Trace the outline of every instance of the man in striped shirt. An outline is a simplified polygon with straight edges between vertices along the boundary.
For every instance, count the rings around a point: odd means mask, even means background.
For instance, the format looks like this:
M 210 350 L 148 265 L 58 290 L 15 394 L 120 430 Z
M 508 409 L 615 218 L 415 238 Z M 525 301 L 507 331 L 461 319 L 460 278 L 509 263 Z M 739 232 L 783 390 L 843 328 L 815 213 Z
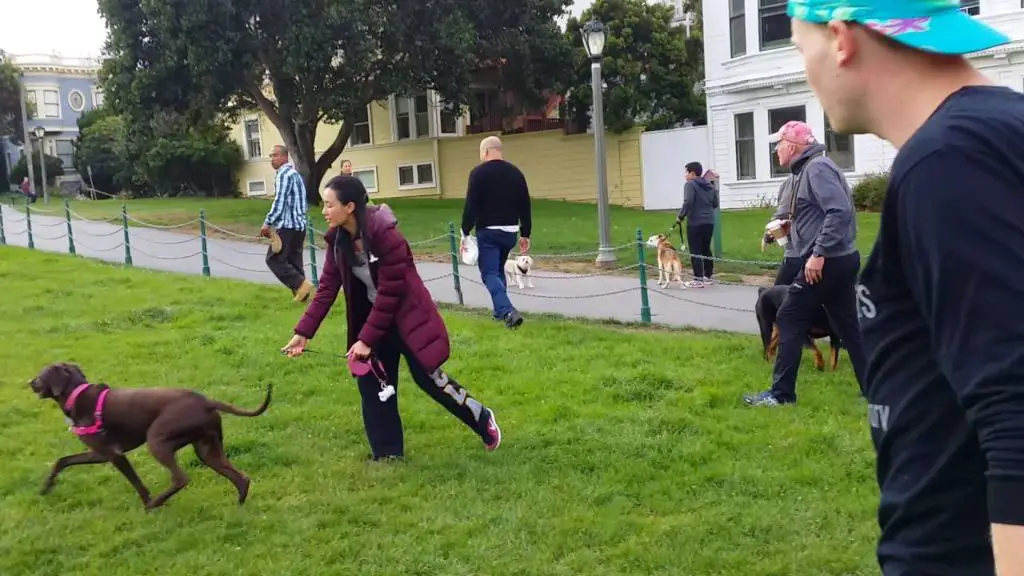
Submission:
M 271 165 L 276 170 L 275 187 L 275 199 L 260 231 L 261 236 L 270 238 L 275 234 L 280 238 L 280 242 L 272 242 L 266 257 L 267 266 L 281 282 L 293 292 L 295 301 L 306 301 L 314 287 L 305 277 L 303 262 L 303 250 L 307 217 L 307 198 L 304 183 L 301 176 L 289 160 L 287 148 L 282 145 L 275 145 L 270 155 Z

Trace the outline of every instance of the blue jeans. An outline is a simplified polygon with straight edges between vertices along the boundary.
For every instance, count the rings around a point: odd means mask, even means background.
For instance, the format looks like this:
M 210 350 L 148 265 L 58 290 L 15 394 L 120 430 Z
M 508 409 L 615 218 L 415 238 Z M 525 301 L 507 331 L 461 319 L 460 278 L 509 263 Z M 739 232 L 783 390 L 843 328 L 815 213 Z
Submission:
M 477 240 L 479 253 L 478 264 L 482 280 L 489 292 L 492 300 L 494 318 L 501 319 L 514 310 L 507 293 L 507 286 L 504 271 L 504 265 L 517 240 L 517 233 L 485 228 L 477 230 Z

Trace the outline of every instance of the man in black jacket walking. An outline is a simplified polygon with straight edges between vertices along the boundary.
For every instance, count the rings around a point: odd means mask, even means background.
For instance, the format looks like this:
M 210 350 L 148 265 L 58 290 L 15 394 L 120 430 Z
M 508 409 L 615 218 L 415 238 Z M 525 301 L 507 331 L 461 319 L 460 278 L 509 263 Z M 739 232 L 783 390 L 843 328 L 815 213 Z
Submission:
M 529 251 L 532 222 L 529 191 L 525 177 L 517 167 L 503 159 L 501 140 L 494 135 L 481 140 L 480 151 L 481 164 L 471 170 L 461 225 L 463 240 L 476 228 L 479 252 L 478 265 L 482 279 L 490 294 L 492 301 L 494 318 L 503 321 L 508 328 L 518 328 L 523 322 L 523 318 L 511 303 L 508 296 L 504 265 L 511 251 L 515 247 L 518 233 L 520 252 L 524 254 Z

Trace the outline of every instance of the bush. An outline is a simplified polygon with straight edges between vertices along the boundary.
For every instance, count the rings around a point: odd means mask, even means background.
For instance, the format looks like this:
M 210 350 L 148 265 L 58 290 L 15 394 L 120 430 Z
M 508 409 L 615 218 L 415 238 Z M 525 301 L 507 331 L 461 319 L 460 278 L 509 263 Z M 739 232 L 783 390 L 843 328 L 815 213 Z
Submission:
M 93 115 L 96 111 L 85 113 L 79 120 L 79 133 L 74 160 L 76 168 L 89 184 L 104 193 L 97 197 L 108 198 L 107 194 L 117 194 L 131 184 L 131 174 L 125 160 L 125 129 L 122 119 L 117 116 L 108 116 L 97 118 Z M 84 119 L 90 120 L 87 124 Z
M 154 141 L 142 157 L 139 174 L 148 186 L 140 195 L 181 196 L 202 196 L 215 197 L 238 196 L 237 175 L 244 161 L 243 153 L 239 145 L 228 137 L 226 131 L 221 134 L 204 134 L 197 131 L 190 131 L 183 135 L 170 135 Z
M 52 187 L 56 178 L 65 174 L 62 160 L 55 156 L 45 155 L 45 161 L 46 175 L 48 183 L 47 188 Z M 24 153 L 21 158 L 10 171 L 10 183 L 19 185 L 24 178 L 28 176 L 26 157 Z M 33 151 L 31 155 L 33 162 L 34 178 L 37 191 L 42 189 L 42 172 L 40 168 L 39 157 L 38 152 Z M 29 150 L 26 147 L 26 154 Z
M 852 193 L 854 204 L 857 210 L 866 211 L 880 211 L 885 198 L 889 183 L 889 172 L 875 173 L 867 175 L 853 187 Z

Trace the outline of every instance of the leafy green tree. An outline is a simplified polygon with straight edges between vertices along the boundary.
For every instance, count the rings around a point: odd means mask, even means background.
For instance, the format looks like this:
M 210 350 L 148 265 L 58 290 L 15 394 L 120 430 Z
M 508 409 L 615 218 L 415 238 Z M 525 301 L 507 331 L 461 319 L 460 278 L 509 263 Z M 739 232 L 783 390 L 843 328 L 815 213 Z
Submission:
M 158 126 L 150 146 L 141 157 L 136 173 L 136 183 L 141 185 L 136 195 L 185 196 L 238 196 L 237 175 L 244 161 L 242 150 L 235 140 L 230 139 L 228 128 L 222 124 L 209 124 L 199 127 L 188 126 L 184 117 L 170 112 L 163 112 L 153 122 Z
M 20 104 L 21 92 L 20 70 L 0 51 L 0 136 L 6 136 L 15 143 L 21 143 L 24 135 Z M 29 117 L 31 117 L 31 103 L 27 103 Z
M 577 126 L 586 126 L 592 102 L 590 62 L 583 46 L 581 33 L 583 25 L 593 18 L 605 24 L 607 38 L 602 60 L 605 127 L 612 132 L 626 131 L 639 123 L 650 129 L 661 129 L 677 126 L 688 120 L 700 125 L 706 121 L 706 110 L 703 96 L 694 87 L 703 81 L 703 49 L 698 18 L 687 39 L 685 26 L 672 26 L 673 6 L 641 0 L 598 0 L 578 18 L 569 18 L 565 32 L 566 40 L 573 45 L 575 63 L 574 74 L 567 88 L 567 107 L 569 115 Z M 700 6 L 698 2 L 695 7 L 699 19 Z
M 260 110 L 278 130 L 306 184 L 310 202 L 318 203 L 321 178 L 344 149 L 354 128 L 350 120 L 372 102 L 383 100 L 394 94 L 410 94 L 427 89 L 436 90 L 448 106 L 468 103 L 474 72 L 484 64 L 500 64 L 502 86 L 531 102 L 539 101 L 543 89 L 556 87 L 560 74 L 568 71 L 569 51 L 553 18 L 565 11 L 570 0 L 289 0 L 205 0 L 197 2 L 147 2 L 140 0 L 99 0 L 100 11 L 110 27 L 107 51 L 111 55 L 102 72 L 107 102 L 128 120 L 130 141 L 134 141 L 133 130 L 147 131 L 145 121 L 154 110 L 174 110 L 194 124 L 210 123 L 226 111 Z M 327 147 L 318 156 L 314 146 L 317 133 L 327 123 L 336 124 Z
M 109 194 L 116 194 L 129 187 L 132 180 L 132 174 L 126 161 L 126 131 L 123 119 L 104 106 L 85 112 L 78 119 L 79 135 L 76 143 L 74 161 L 75 167 L 84 180 L 100 191 Z M 89 174 L 91 168 L 91 183 Z M 100 195 L 104 198 L 109 196 Z

